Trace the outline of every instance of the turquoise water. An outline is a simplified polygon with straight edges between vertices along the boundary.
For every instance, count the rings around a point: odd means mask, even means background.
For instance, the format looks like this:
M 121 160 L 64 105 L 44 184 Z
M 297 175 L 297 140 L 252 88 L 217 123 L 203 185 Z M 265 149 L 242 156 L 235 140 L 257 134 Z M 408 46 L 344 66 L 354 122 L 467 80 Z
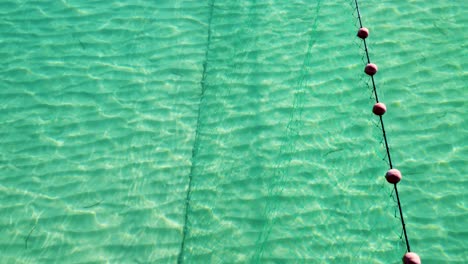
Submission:
M 3 263 L 176 263 L 179 255 L 184 263 L 398 263 L 406 250 L 391 188 L 383 176 L 388 168 L 378 120 L 370 111 L 373 101 L 368 77 L 364 75 L 363 46 L 355 36 L 358 21 L 350 1 L 4 1 L 0 2 L 0 52 L 2 59 L 0 73 L 0 195 L 0 258 Z M 375 78 L 380 100 L 387 104 L 388 112 L 384 117 L 394 166 L 400 169 L 404 177 L 399 187 L 411 248 L 427 263 L 468 263 L 467 199 L 466 62 L 467 5 L 465 1 L 372 1 L 360 1 L 363 23 L 372 31 L 368 41 L 371 59 L 380 69 Z M 191 184 L 184 248 L 181 252 L 189 180 Z

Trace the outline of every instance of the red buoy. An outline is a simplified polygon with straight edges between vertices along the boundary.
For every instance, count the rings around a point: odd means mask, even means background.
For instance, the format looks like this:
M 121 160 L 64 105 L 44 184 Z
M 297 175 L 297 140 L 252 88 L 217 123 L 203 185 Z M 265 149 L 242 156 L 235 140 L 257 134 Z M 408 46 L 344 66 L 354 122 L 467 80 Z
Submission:
M 374 114 L 379 116 L 383 115 L 386 111 L 386 107 L 385 104 L 378 102 L 380 103 L 376 103 L 373 107 L 373 112 Z
M 421 262 L 420 258 L 417 254 L 412 252 L 407 252 L 403 257 L 403 263 L 406 264 L 421 264 Z
M 387 171 L 386 176 L 385 176 L 387 181 L 390 183 L 395 184 L 399 182 L 401 180 L 402 176 L 400 171 L 396 169 L 391 169 Z
M 378 69 L 377 65 L 373 64 L 374 63 L 371 63 L 367 64 L 364 71 L 365 71 L 365 73 L 371 76 L 375 75 L 377 73 Z
M 369 34 L 369 30 L 367 28 L 363 27 L 361 28 L 360 28 L 357 34 L 358 37 L 362 39 L 363 39 L 367 38 Z

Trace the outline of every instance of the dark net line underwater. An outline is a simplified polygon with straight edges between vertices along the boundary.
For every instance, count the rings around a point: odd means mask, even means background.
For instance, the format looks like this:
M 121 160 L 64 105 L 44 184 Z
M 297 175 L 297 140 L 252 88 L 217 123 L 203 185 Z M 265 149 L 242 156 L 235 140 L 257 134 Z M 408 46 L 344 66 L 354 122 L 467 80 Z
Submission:
M 318 19 L 322 2 L 318 0 L 314 8 L 315 13 L 311 23 L 310 35 L 307 42 L 307 50 L 302 64 L 300 68 L 300 76 L 297 82 L 294 86 L 294 96 L 291 114 L 287 123 L 286 132 L 286 138 L 291 140 L 281 142 L 278 156 L 283 156 L 296 151 L 296 146 L 298 142 L 301 131 L 304 126 L 303 116 L 305 91 L 307 84 L 308 69 L 311 65 L 313 61 L 312 56 L 312 49 L 316 39 L 315 33 L 318 26 Z M 252 261 L 259 264 L 264 253 L 264 248 L 269 238 L 273 228 L 277 223 L 277 218 L 273 216 L 283 209 L 277 203 L 267 200 L 267 204 L 263 213 L 266 217 L 268 221 L 264 226 L 258 237 L 257 243 L 259 247 L 256 251 Z M 274 166 L 274 180 L 269 187 L 268 193 L 270 197 L 279 196 L 283 194 L 284 188 L 284 184 L 287 180 L 287 171 L 284 169 L 291 165 L 292 157 L 288 156 L 287 160 L 284 162 L 277 161 Z
M 287 180 L 287 174 L 285 170 L 292 162 L 292 158 L 287 154 L 296 151 L 296 146 L 300 132 L 304 125 L 302 112 L 303 112 L 307 81 L 308 71 L 313 61 L 311 52 L 317 38 L 314 33 L 317 29 L 319 13 L 322 1 L 318 1 L 313 10 L 316 15 L 310 19 L 312 24 L 307 43 L 307 49 L 300 70 L 300 77 L 294 85 L 293 100 L 289 117 L 286 127 L 286 137 L 290 140 L 282 140 L 277 156 L 289 156 L 284 160 L 275 161 L 273 167 L 274 167 L 273 180 L 268 186 L 267 192 L 269 197 L 281 196 L 284 189 L 284 184 Z M 203 72 L 201 82 L 201 90 L 199 99 L 194 143 L 193 147 L 191 160 L 192 164 L 190 171 L 186 194 L 182 238 L 177 259 L 177 263 L 184 263 L 189 261 L 184 253 L 188 250 L 186 245 L 186 241 L 189 236 L 190 230 L 189 226 L 190 218 L 194 171 L 197 164 L 197 158 L 200 146 L 200 135 L 203 123 L 201 119 L 201 112 L 206 105 L 205 92 L 207 88 L 207 72 L 210 50 L 210 43 L 213 42 L 212 35 L 212 23 L 214 8 L 216 1 L 212 0 L 209 3 L 209 17 L 207 23 L 207 44 L 205 48 L 205 58 L 203 62 Z M 256 242 L 256 247 L 251 259 L 255 263 L 260 263 L 264 253 L 264 249 L 273 228 L 277 223 L 278 219 L 274 216 L 283 209 L 278 203 L 267 199 L 265 208 L 260 212 L 266 221 L 260 229 Z
M 185 245 L 188 229 L 188 213 L 190 209 L 190 204 L 192 188 L 193 177 L 195 165 L 196 165 L 195 160 L 198 154 L 199 145 L 200 137 L 200 121 L 201 107 L 204 102 L 205 98 L 207 71 L 208 60 L 209 56 L 210 44 L 212 40 L 211 31 L 212 31 L 211 26 L 213 16 L 213 12 L 215 0 L 211 0 L 209 7 L 209 15 L 208 19 L 207 38 L 203 63 L 203 69 L 201 78 L 200 83 L 201 89 L 199 98 L 197 116 L 194 143 L 192 148 L 191 157 L 191 163 L 185 201 L 184 214 L 184 218 L 182 236 L 179 252 L 178 251 L 177 263 L 183 263 L 184 257 Z

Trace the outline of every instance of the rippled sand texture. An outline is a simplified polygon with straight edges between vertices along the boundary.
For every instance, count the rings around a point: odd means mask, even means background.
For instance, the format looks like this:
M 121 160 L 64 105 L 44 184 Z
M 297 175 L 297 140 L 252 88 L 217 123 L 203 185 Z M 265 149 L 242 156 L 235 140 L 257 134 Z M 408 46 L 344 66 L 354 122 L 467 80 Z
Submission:
M 0 81 L 0 259 L 6 263 L 176 263 L 178 259 L 190 263 L 398 263 L 405 250 L 391 186 L 382 178 L 388 167 L 377 120 L 370 112 L 373 100 L 363 68 L 363 47 L 355 35 L 357 28 L 352 1 L 128 1 L 44 1 L 24 3 L 10 0 L 0 2 L 1 56 Z M 419 253 L 425 263 L 466 263 L 467 240 L 466 175 L 466 53 L 465 44 L 467 7 L 464 1 L 395 1 L 389 2 L 365 1 L 360 4 L 364 24 L 372 31 L 368 42 L 372 61 L 380 66 L 376 79 L 380 99 L 389 107 L 384 118 L 394 164 L 405 174 L 399 189 L 412 250 Z M 185 208 L 190 179 L 189 207 Z

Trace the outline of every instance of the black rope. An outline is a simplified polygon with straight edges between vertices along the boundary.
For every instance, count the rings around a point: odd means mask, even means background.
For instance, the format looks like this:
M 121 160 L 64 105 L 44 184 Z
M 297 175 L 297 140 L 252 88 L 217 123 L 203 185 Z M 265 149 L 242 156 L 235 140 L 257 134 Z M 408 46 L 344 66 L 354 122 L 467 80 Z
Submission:
M 404 219 L 401 205 L 398 192 L 397 183 L 394 184 L 394 189 L 399 210 L 401 222 L 406 243 L 407 251 L 411 252 Z M 380 122 L 386 149 L 388 159 L 390 168 L 392 170 L 393 166 L 391 159 L 390 151 L 386 134 L 383 119 L 381 114 L 380 117 Z M 355 0 L 355 4 L 360 27 L 363 28 L 359 7 L 358 2 L 359 1 Z M 375 83 L 373 75 L 371 75 L 373 90 L 377 104 L 379 101 Z M 370 63 L 370 59 L 367 44 L 365 38 L 363 38 L 364 47 L 368 63 Z

